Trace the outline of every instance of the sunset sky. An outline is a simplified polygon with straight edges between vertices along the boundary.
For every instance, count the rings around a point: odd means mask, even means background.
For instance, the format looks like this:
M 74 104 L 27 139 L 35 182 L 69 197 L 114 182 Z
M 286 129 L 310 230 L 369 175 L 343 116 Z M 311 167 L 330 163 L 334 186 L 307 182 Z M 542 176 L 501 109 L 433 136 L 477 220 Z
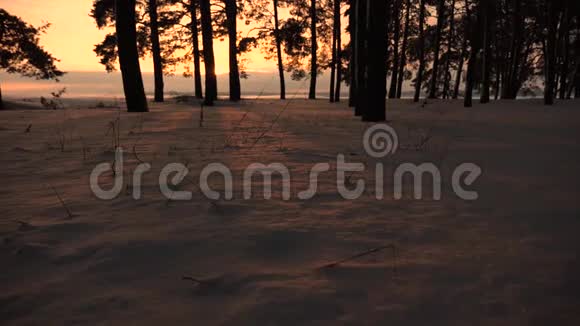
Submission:
M 38 26 L 48 21 L 53 25 L 41 39 L 41 44 L 56 57 L 61 60 L 59 67 L 66 71 L 104 71 L 103 67 L 99 62 L 93 50 L 94 45 L 100 42 L 107 32 L 103 30 L 98 30 L 89 14 L 93 0 L 3 0 L 1 7 L 14 15 L 19 16 L 29 23 Z M 275 71 L 275 62 L 263 60 L 263 54 L 256 50 L 252 53 L 245 56 L 249 61 L 246 65 L 247 71 Z M 228 72 L 227 61 L 227 41 L 214 40 L 217 67 L 215 71 L 219 74 Z M 152 72 L 152 61 L 148 58 L 142 64 L 142 72 Z

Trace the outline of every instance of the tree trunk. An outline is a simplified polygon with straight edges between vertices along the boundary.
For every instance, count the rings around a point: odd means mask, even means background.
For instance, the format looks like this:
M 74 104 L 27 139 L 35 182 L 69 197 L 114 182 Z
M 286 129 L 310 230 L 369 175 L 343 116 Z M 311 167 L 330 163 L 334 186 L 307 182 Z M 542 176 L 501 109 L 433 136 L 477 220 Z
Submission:
M 452 99 L 458 99 L 459 95 L 460 86 L 461 84 L 465 57 L 467 53 L 467 36 L 465 36 L 462 47 L 462 53 L 461 53 L 459 61 L 455 79 L 454 90 L 453 94 Z
M 136 0 L 115 0 L 116 24 L 116 30 L 119 61 L 121 69 L 126 103 L 128 112 L 148 112 L 148 107 L 143 84 L 139 61 L 139 56 L 137 46 L 136 23 Z
M 414 102 L 418 102 L 420 98 L 421 92 L 422 80 L 425 67 L 425 38 L 424 33 L 425 1 L 427 0 L 420 0 L 419 28 L 419 66 L 415 82 L 415 89 Z
M 411 1 L 407 0 L 406 3 L 405 24 L 403 37 L 403 41 L 401 50 L 400 55 L 400 64 L 398 73 L 397 88 L 396 98 L 402 98 L 402 90 L 404 75 L 404 71 L 407 63 L 406 56 L 408 42 L 410 23 L 410 19 Z
M 226 12 L 226 16 L 228 31 L 229 53 L 229 71 L 230 101 L 239 101 L 241 98 L 241 90 L 239 69 L 238 62 L 237 37 L 237 5 L 236 0 L 225 0 Z
M 367 86 L 368 106 L 363 112 L 362 120 L 372 122 L 386 121 L 386 90 L 387 68 L 385 64 L 388 52 L 388 43 L 387 38 L 389 1 L 379 1 L 371 0 L 367 2 L 369 7 L 368 42 L 366 49 L 368 56 L 368 81 Z
M 366 49 L 367 39 L 367 12 L 368 0 L 356 0 L 356 19 L 355 30 L 356 28 L 355 37 L 356 41 L 354 51 L 356 54 L 355 73 L 356 83 L 356 92 L 355 96 L 356 100 L 355 109 L 355 116 L 361 116 L 366 108 L 367 98 L 366 90 L 367 86 L 367 53 Z
M 439 68 L 439 64 L 440 58 L 439 59 L 440 52 L 441 38 L 441 34 L 443 26 L 445 11 L 445 0 L 438 0 L 437 11 L 437 22 L 435 40 L 435 48 L 433 66 L 432 71 L 432 75 L 430 87 L 429 98 L 433 99 L 437 98 L 437 88 Z
M 357 85 L 356 69 L 357 56 L 355 51 L 357 42 L 356 30 L 357 30 L 356 26 L 357 18 L 356 20 L 357 6 L 358 0 L 350 0 L 349 13 L 349 24 L 348 29 L 350 36 L 350 55 L 348 68 L 349 70 L 349 78 L 350 82 L 349 89 L 349 107 L 355 107 L 356 103 Z
M 280 84 L 280 99 L 282 100 L 286 99 L 285 82 L 284 71 L 284 67 L 282 57 L 281 41 L 279 25 L 278 8 L 278 0 L 273 0 L 274 12 L 274 31 L 276 47 L 277 55 L 277 62 Z
M 334 0 L 338 3 L 335 4 L 335 12 L 338 18 L 336 22 L 337 36 L 336 40 L 337 40 L 336 54 L 337 58 L 336 79 L 335 94 L 334 98 L 335 102 L 340 102 L 341 98 L 341 93 L 340 95 L 341 90 L 342 74 L 342 41 L 341 34 L 342 36 L 341 17 L 341 0 Z
M 557 23 L 556 16 L 556 8 L 554 3 L 548 2 L 547 4 L 548 8 L 546 17 L 547 31 L 547 38 L 544 61 L 545 67 L 545 78 L 544 101 L 545 105 L 554 105 L 554 84 L 555 76 L 556 48 L 556 27 Z
M 334 97 L 335 93 L 336 71 L 337 59 L 336 55 L 337 47 L 337 22 L 340 18 L 336 13 L 336 5 L 341 0 L 334 0 L 333 7 L 333 31 L 332 35 L 331 60 L 331 71 L 330 82 L 329 99 L 332 104 L 335 100 Z
M 475 26 L 477 28 L 470 28 L 469 32 L 470 38 L 470 47 L 471 47 L 466 80 L 466 86 L 465 93 L 464 106 L 468 108 L 472 106 L 472 97 L 475 80 L 475 75 L 477 60 L 477 55 L 481 47 L 480 40 L 479 31 L 482 27 L 482 13 L 484 5 L 480 2 L 477 6 L 477 18 Z
M 453 47 L 453 43 L 455 23 L 454 16 L 455 18 L 455 8 L 456 0 L 452 0 L 449 17 L 449 23 L 448 46 L 445 67 L 444 69 L 445 73 L 443 95 L 444 99 L 448 98 L 449 94 L 451 74 L 450 70 L 451 58 L 451 54 Z
M 563 42 L 562 46 L 563 54 L 563 60 L 560 73 L 561 77 L 560 86 L 560 92 L 559 96 L 561 100 L 567 99 L 568 79 L 568 75 L 570 56 L 570 18 L 569 13 L 570 7 L 568 1 L 565 2 L 564 17 L 563 22 L 561 26 L 563 37 Z M 580 16 L 577 18 L 580 19 Z
M 393 22 L 394 26 L 393 39 L 393 66 L 391 79 L 388 97 L 392 99 L 396 97 L 397 91 L 400 55 L 399 57 L 400 26 L 402 21 L 400 21 L 401 15 L 401 8 L 402 0 L 395 0 L 393 8 Z
M 161 50 L 159 37 L 158 14 L 158 7 L 157 0 L 149 0 L 150 31 L 150 38 L 152 49 L 152 54 L 154 65 L 154 98 L 155 102 L 164 102 L 164 91 L 163 68 L 163 63 L 161 54 Z
M 576 99 L 580 99 L 580 69 L 577 68 L 577 70 L 575 76 L 575 94 L 574 98 Z
M 213 44 L 213 33 L 211 13 L 210 2 L 209 0 L 200 0 L 200 7 L 202 27 L 203 51 L 205 70 L 205 76 L 206 92 L 204 102 L 205 105 L 209 106 L 213 106 L 214 100 L 217 100 L 217 81 L 215 71 L 215 64 Z
M 521 0 L 513 0 L 512 19 L 511 44 L 508 59 L 508 64 L 506 73 L 503 79 L 502 99 L 515 99 L 517 96 L 519 80 L 519 68 L 520 64 L 522 31 L 523 22 L 521 12 Z
M 491 30 L 491 21 L 490 12 L 493 5 L 490 0 L 486 0 L 482 5 L 482 10 L 483 40 L 482 70 L 483 71 L 482 76 L 483 77 L 482 84 L 482 89 L 480 98 L 480 102 L 483 104 L 490 103 L 491 69 L 491 44 L 490 40 Z
M 316 99 L 316 88 L 318 68 L 317 65 L 317 52 L 318 48 L 317 43 L 317 17 L 316 2 L 315 0 L 311 0 L 310 11 L 310 16 L 311 24 L 310 28 L 311 34 L 311 65 L 310 78 L 309 99 Z
M 195 97 L 199 99 L 203 98 L 203 94 L 201 76 L 200 52 L 199 47 L 199 33 L 198 29 L 197 6 L 197 0 L 191 0 L 190 6 L 191 24 L 192 24 L 191 28 L 193 47 L 194 71 L 194 81 Z
M 466 16 L 467 22 L 463 40 L 462 49 L 458 66 L 455 83 L 454 88 L 453 99 L 457 99 L 459 96 L 459 92 L 463 70 L 464 63 L 468 45 L 469 34 L 471 30 L 471 11 L 467 2 L 465 4 Z

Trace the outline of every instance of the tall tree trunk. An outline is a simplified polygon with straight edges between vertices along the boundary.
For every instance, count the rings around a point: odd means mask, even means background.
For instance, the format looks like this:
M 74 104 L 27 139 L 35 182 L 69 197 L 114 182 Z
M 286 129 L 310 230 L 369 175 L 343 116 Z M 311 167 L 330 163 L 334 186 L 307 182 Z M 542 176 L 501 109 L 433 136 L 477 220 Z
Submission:
M 459 95 L 460 86 L 461 84 L 465 57 L 467 54 L 467 38 L 468 40 L 467 34 L 464 38 L 462 48 L 462 52 L 461 52 L 455 79 L 454 90 L 452 98 L 454 99 L 458 99 Z
M 563 60 L 560 73 L 561 77 L 560 86 L 560 92 L 559 96 L 561 100 L 567 99 L 568 79 L 569 62 L 570 50 L 570 25 L 571 23 L 569 13 L 570 8 L 568 0 L 566 0 L 565 3 L 564 13 L 564 17 L 563 22 L 560 28 L 561 28 L 563 36 L 563 42 L 562 47 L 563 55 L 562 53 Z M 577 19 L 580 19 L 579 15 Z
M 448 45 L 445 66 L 444 70 L 445 72 L 444 82 L 443 97 L 445 100 L 449 95 L 451 74 L 450 70 L 451 60 L 451 55 L 453 47 L 453 43 L 455 23 L 455 8 L 456 0 L 452 0 L 451 7 L 450 5 L 449 22 Z
M 310 78 L 309 99 L 316 99 L 316 88 L 318 68 L 317 65 L 317 52 L 318 48 L 317 41 L 317 19 L 316 0 L 311 0 L 310 11 L 310 18 L 311 22 L 310 26 L 311 38 L 311 65 Z
M 400 17 L 401 19 L 401 10 L 402 0 L 394 0 L 393 11 L 392 13 L 394 29 L 393 36 L 393 66 L 391 79 L 388 97 L 392 99 L 396 97 L 398 81 L 399 65 L 400 58 L 399 51 L 400 34 L 401 24 Z
M 334 0 L 333 7 L 333 31 L 332 35 L 331 62 L 330 91 L 329 89 L 329 99 L 331 103 L 335 102 L 334 95 L 335 97 L 336 68 L 337 64 L 337 21 L 340 20 L 340 17 L 337 18 L 336 9 L 336 5 L 341 0 Z
M 355 36 L 356 42 L 354 47 L 354 51 L 356 54 L 355 73 L 356 83 L 356 93 L 355 116 L 362 116 L 364 111 L 367 107 L 367 103 L 368 99 L 366 94 L 367 90 L 367 53 L 366 49 L 367 39 L 367 12 L 368 0 L 356 0 L 356 13 Z
M 197 12 L 198 14 L 197 5 L 198 0 L 190 0 L 190 13 L 192 22 L 191 23 L 191 29 L 193 46 L 194 76 L 194 81 L 195 97 L 199 99 L 203 98 L 202 82 L 201 77 L 201 70 L 200 57 L 199 42 L 198 19 Z
M 410 23 L 411 0 L 406 0 L 405 23 L 402 46 L 400 54 L 400 64 L 398 73 L 397 88 L 396 98 L 402 98 L 402 89 L 404 77 L 404 72 L 407 62 L 406 56 L 407 52 Z
M 279 75 L 280 87 L 280 99 L 282 100 L 286 99 L 286 92 L 284 72 L 284 66 L 282 58 L 281 38 L 280 33 L 279 25 L 278 8 L 278 0 L 273 0 L 274 12 L 274 33 L 276 46 L 277 56 L 277 66 Z
M 440 57 L 439 59 L 441 44 L 441 36 L 445 15 L 445 0 L 438 0 L 437 11 L 437 22 L 435 40 L 435 48 L 433 66 L 432 71 L 432 75 L 430 87 L 429 98 L 433 99 L 437 98 L 437 88 L 439 69 L 439 65 Z
M 226 12 L 226 16 L 228 31 L 229 53 L 229 71 L 230 101 L 239 101 L 241 98 L 241 90 L 239 69 L 238 62 L 237 37 L 237 5 L 236 0 L 225 0 Z
M 547 37 L 544 62 L 545 68 L 545 78 L 544 101 L 545 105 L 554 105 L 554 89 L 556 54 L 556 28 L 557 24 L 556 13 L 556 4 L 549 2 L 547 4 L 548 8 L 546 17 L 547 31 Z
M 465 58 L 468 52 L 467 51 L 469 37 L 471 29 L 471 10 L 467 1 L 466 0 L 465 6 L 466 16 L 467 22 L 462 44 L 462 48 L 460 56 L 460 60 L 458 64 L 457 72 L 454 86 L 454 90 L 452 98 L 457 100 L 459 96 L 459 91 L 461 83 L 461 79 L 463 71 L 464 64 Z
M 425 38 L 424 31 L 425 9 L 425 0 L 420 0 L 419 27 L 419 66 L 415 82 L 415 89 L 414 102 L 418 102 L 420 98 L 421 92 L 422 80 L 425 67 Z
M 217 100 L 217 81 L 215 71 L 215 64 L 213 44 L 213 31 L 211 14 L 210 1 L 208 0 L 200 0 L 200 7 L 202 28 L 203 50 L 205 73 L 206 94 L 205 95 L 204 104 L 208 106 L 213 106 L 214 100 Z
M 356 30 L 357 30 L 356 26 L 357 20 L 356 16 L 357 10 L 358 0 L 350 0 L 349 5 L 349 23 L 348 30 L 350 37 L 350 55 L 348 68 L 349 70 L 349 99 L 348 103 L 349 107 L 355 107 L 356 103 L 357 85 L 356 63 L 358 59 L 355 51 L 357 42 Z
M 465 107 L 472 107 L 472 97 L 475 80 L 475 74 L 477 62 L 477 55 L 481 47 L 481 43 L 480 38 L 479 31 L 482 27 L 482 13 L 484 5 L 481 2 L 477 4 L 477 16 L 476 21 L 475 28 L 471 28 L 468 32 L 470 36 L 470 47 L 471 47 L 466 80 L 466 86 L 464 104 Z
M 495 33 L 494 42 L 496 50 L 495 65 L 495 71 L 494 94 L 494 100 L 498 100 L 500 92 L 501 81 L 502 73 L 502 65 L 501 67 L 503 54 L 500 49 L 497 30 Z M 500 19 L 500 25 L 501 23 L 501 17 Z
M 577 68 L 575 76 L 575 94 L 574 98 L 576 99 L 580 99 L 580 69 Z
M 336 48 L 337 64 L 335 94 L 334 98 L 335 102 L 340 102 L 341 98 L 341 93 L 342 71 L 342 41 L 341 34 L 342 36 L 341 17 L 341 0 L 334 0 L 338 3 L 335 4 L 335 12 L 338 18 L 336 23 L 337 35 L 337 46 Z
M 152 54 L 154 65 L 154 98 L 155 102 L 164 102 L 164 91 L 163 68 L 163 63 L 161 54 L 161 50 L 159 36 L 158 7 L 157 0 L 149 0 L 149 7 L 148 5 L 150 20 L 150 38 L 152 49 Z
M 368 81 L 367 85 L 368 89 L 367 93 L 368 97 L 368 106 L 363 112 L 362 121 L 378 122 L 386 120 L 386 90 L 387 68 L 385 64 L 388 52 L 388 42 L 387 38 L 389 9 L 389 1 L 378 1 L 368 0 L 369 11 L 368 38 L 369 41 L 365 51 L 368 53 Z M 372 50 L 369 46 L 372 45 Z
M 482 5 L 483 44 L 482 67 L 482 89 L 480 98 L 480 102 L 483 104 L 490 103 L 491 69 L 491 43 L 490 39 L 491 31 L 491 25 L 492 19 L 490 16 L 490 12 L 493 5 L 491 2 L 493 0 L 486 0 Z
M 136 0 L 115 0 L 116 24 L 116 30 L 119 61 L 121 69 L 126 103 L 128 112 L 148 112 L 148 107 L 143 84 L 139 61 L 139 56 L 137 46 L 136 23 Z
M 511 44 L 508 59 L 508 63 L 506 75 L 503 79 L 502 99 L 516 99 L 519 86 L 519 75 L 521 55 L 523 21 L 521 13 L 521 0 L 513 0 L 512 18 Z

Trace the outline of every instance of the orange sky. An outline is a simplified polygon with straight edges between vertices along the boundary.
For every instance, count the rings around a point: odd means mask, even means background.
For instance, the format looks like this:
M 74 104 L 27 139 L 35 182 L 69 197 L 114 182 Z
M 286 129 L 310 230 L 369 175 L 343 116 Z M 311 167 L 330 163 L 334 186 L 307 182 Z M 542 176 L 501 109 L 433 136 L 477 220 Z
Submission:
M 102 40 L 106 32 L 97 29 L 92 18 L 88 16 L 92 5 L 92 0 L 2 0 L 2 7 L 10 13 L 21 17 L 26 21 L 36 26 L 40 25 L 44 22 L 50 22 L 52 25 L 47 34 L 42 36 L 41 44 L 56 57 L 61 60 L 59 68 L 66 71 L 104 71 L 104 67 L 99 62 L 93 51 L 93 47 Z M 246 65 L 247 71 L 272 71 L 276 69 L 274 61 L 266 61 L 258 49 L 243 57 L 251 60 Z M 226 41 L 214 40 L 217 74 L 228 73 L 228 54 Z M 150 59 L 146 59 L 142 64 L 142 72 L 152 72 L 152 63 Z

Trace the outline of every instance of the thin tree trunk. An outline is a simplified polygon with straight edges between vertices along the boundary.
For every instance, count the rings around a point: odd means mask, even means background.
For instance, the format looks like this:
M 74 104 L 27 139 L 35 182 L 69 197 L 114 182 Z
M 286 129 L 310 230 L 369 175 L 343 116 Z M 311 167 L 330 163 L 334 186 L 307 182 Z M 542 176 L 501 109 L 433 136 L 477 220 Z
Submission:
M 445 10 L 445 0 L 438 0 L 437 13 L 437 21 L 435 41 L 435 48 L 433 65 L 429 96 L 430 99 L 434 99 L 437 98 L 437 87 L 438 79 L 440 55 L 441 35 L 444 20 Z
M 161 50 L 159 37 L 158 14 L 158 7 L 157 0 L 149 0 L 150 31 L 150 38 L 152 49 L 152 54 L 154 65 L 154 98 L 155 102 L 164 102 L 164 91 L 163 68 L 163 63 L 161 54 Z
M 494 94 L 494 100 L 498 100 L 500 92 L 501 79 L 502 75 L 501 71 L 502 71 L 501 63 L 502 59 L 501 59 L 503 55 L 500 49 L 497 30 L 495 33 L 494 42 L 496 50 L 495 65 L 495 71 Z M 500 20 L 500 25 L 501 23 L 501 17 Z
M 310 11 L 310 17 L 311 23 L 310 27 L 311 35 L 311 65 L 310 78 L 309 99 L 316 99 L 316 88 L 318 68 L 317 67 L 317 52 L 318 48 L 317 43 L 317 17 L 316 2 L 315 0 L 311 0 Z
M 492 6 L 491 0 L 487 0 L 481 5 L 483 6 L 482 13 L 483 35 L 483 45 L 482 68 L 483 73 L 482 74 L 483 79 L 482 82 L 482 89 L 480 98 L 480 102 L 483 104 L 489 103 L 490 99 L 491 71 L 491 44 L 490 40 L 491 28 L 491 23 L 492 19 L 489 17 Z
M 356 31 L 357 17 L 356 19 L 358 0 L 350 0 L 349 13 L 349 24 L 348 29 L 350 36 L 350 55 L 348 68 L 349 70 L 349 77 L 350 81 L 349 90 L 349 107 L 355 107 L 356 105 L 357 84 L 356 63 L 358 59 L 356 51 L 357 38 Z
M 143 85 L 143 81 L 140 68 L 138 51 L 137 46 L 136 23 L 136 0 L 115 0 L 116 24 L 116 29 L 118 53 L 122 76 L 126 103 L 128 112 L 148 112 L 148 107 Z
M 337 27 L 337 48 L 336 46 L 337 64 L 335 94 L 334 98 L 335 102 L 340 102 L 341 98 L 341 94 L 342 70 L 342 41 L 341 34 L 342 36 L 341 17 L 341 0 L 334 0 L 337 2 L 337 6 L 335 9 L 338 16 L 337 24 L 336 29 Z
M 368 93 L 368 107 L 363 112 L 362 120 L 372 122 L 386 121 L 386 90 L 387 68 L 385 64 L 388 48 L 388 43 L 387 38 L 389 1 L 377 1 L 371 0 L 368 2 L 369 8 L 369 16 L 368 35 L 369 45 L 366 49 L 368 54 Z M 372 43 L 372 49 L 369 47 Z
M 507 75 L 503 82 L 504 88 L 502 91 L 502 98 L 509 99 L 516 99 L 518 91 L 521 49 L 522 27 L 523 23 L 521 13 L 521 0 L 513 0 L 512 18 L 513 26 L 511 36 L 511 43 L 507 71 Z
M 425 38 L 424 34 L 425 0 L 420 0 L 419 28 L 419 67 L 416 78 L 415 83 L 415 89 L 414 102 L 418 102 L 420 98 L 421 92 L 422 80 L 425 67 Z
M 400 64 L 398 73 L 397 88 L 396 98 L 402 98 L 402 89 L 404 77 L 404 72 L 407 62 L 406 58 L 408 42 L 410 23 L 410 19 L 411 1 L 407 0 L 406 3 L 405 24 L 403 37 L 403 41 L 401 50 L 400 55 Z
M 576 99 L 580 99 L 580 69 L 577 68 L 576 72 L 575 83 L 575 94 L 574 98 Z
M 335 92 L 336 72 L 337 58 L 336 54 L 337 48 L 337 22 L 340 18 L 336 13 L 336 5 L 341 0 L 334 0 L 333 6 L 334 10 L 333 11 L 333 29 L 332 38 L 331 70 L 330 82 L 329 99 L 332 104 L 335 100 L 334 98 Z
M 451 74 L 450 70 L 451 58 L 451 54 L 453 47 L 453 42 L 455 23 L 455 6 L 456 0 L 452 0 L 449 17 L 449 23 L 448 46 L 445 67 L 445 73 L 443 94 L 443 98 L 446 99 L 449 95 L 450 84 Z
M 466 108 L 472 107 L 472 97 L 475 80 L 475 75 L 477 60 L 477 54 L 479 51 L 481 46 L 480 41 L 480 37 L 478 31 L 481 27 L 483 15 L 482 11 L 484 5 L 480 2 L 477 6 L 477 19 L 475 24 L 476 28 L 470 28 L 469 33 L 471 39 L 470 44 L 470 48 L 471 47 L 466 80 L 466 86 L 464 104 Z
M 278 8 L 278 0 L 273 0 L 274 12 L 274 31 L 276 47 L 277 55 L 277 62 L 280 84 L 280 99 L 283 100 L 286 98 L 286 93 L 284 71 L 284 67 L 282 57 L 281 41 L 279 25 Z
M 545 52 L 545 77 L 544 102 L 545 105 L 554 105 L 554 84 L 555 76 L 556 36 L 556 12 L 555 3 L 547 2 L 548 10 L 546 17 L 547 29 L 547 39 Z
M 463 70 L 465 58 L 467 54 L 467 48 L 468 44 L 469 34 L 471 30 L 471 11 L 469 7 L 469 4 L 466 0 L 465 6 L 467 23 L 465 34 L 463 39 L 462 50 L 460 56 L 460 60 L 458 64 L 457 72 L 456 77 L 454 88 L 453 99 L 458 99 L 459 96 L 459 92 Z
M 229 71 L 230 101 L 239 101 L 241 98 L 241 90 L 239 68 L 238 64 L 237 35 L 237 5 L 236 0 L 225 0 L 227 25 L 228 29 L 229 53 Z
M 355 72 L 356 84 L 356 93 L 355 116 L 362 116 L 367 107 L 367 80 L 366 76 L 367 68 L 367 53 L 366 49 L 367 39 L 367 12 L 368 0 L 356 0 L 356 21 L 355 28 L 356 28 L 355 37 L 356 41 L 354 50 L 356 54 Z
M 570 22 L 569 9 L 570 11 L 569 1 L 565 1 L 565 6 L 564 13 L 565 17 L 562 24 L 561 28 L 563 31 L 563 42 L 562 46 L 563 52 L 563 60 L 560 73 L 561 78 L 560 85 L 560 92 L 559 96 L 561 100 L 567 99 L 568 79 L 569 62 L 570 48 Z M 580 19 L 580 16 L 577 18 Z
M 400 19 L 401 15 L 400 11 L 401 11 L 402 0 L 395 0 L 393 8 L 393 22 L 394 26 L 393 39 L 393 66 L 391 79 L 388 97 L 392 99 L 396 97 L 397 91 L 398 80 L 399 66 L 400 57 L 399 52 L 399 47 L 400 35 L 401 23 Z
M 190 0 L 190 13 L 192 22 L 191 28 L 193 47 L 194 71 L 194 81 L 195 97 L 199 99 L 203 98 L 202 82 L 201 77 L 200 51 L 199 48 L 199 38 L 197 10 L 197 0 Z
M 462 47 L 462 52 L 461 52 L 455 79 L 454 90 L 452 98 L 454 99 L 458 99 L 459 95 L 460 86 L 461 84 L 465 57 L 467 53 L 467 36 L 465 36 L 464 39 Z
M 206 92 L 204 102 L 205 105 L 209 106 L 213 106 L 214 100 L 217 100 L 217 81 L 215 71 L 215 64 L 213 44 L 213 33 L 211 13 L 210 2 L 209 0 L 200 0 L 200 7 L 202 27 L 203 50 L 205 70 L 205 76 Z

